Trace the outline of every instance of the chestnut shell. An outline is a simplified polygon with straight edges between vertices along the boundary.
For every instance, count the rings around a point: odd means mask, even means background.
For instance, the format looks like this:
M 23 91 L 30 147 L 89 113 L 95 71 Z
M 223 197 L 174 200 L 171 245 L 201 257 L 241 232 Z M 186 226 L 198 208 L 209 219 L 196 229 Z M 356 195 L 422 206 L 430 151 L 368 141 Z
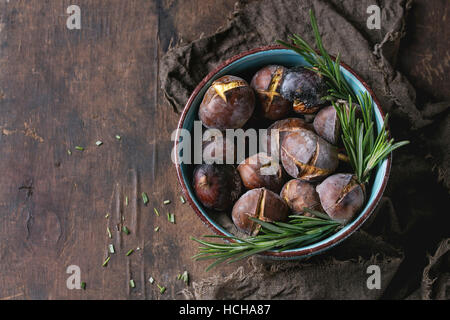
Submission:
M 339 140 L 341 130 L 340 121 L 335 109 L 333 106 L 328 106 L 323 108 L 319 111 L 314 119 L 313 125 L 316 133 L 324 139 L 333 145 L 337 145 Z
M 195 194 L 202 204 L 207 208 L 219 211 L 224 211 L 232 207 L 233 203 L 237 200 L 242 192 L 242 182 L 238 172 L 236 170 L 232 165 L 203 164 L 196 167 L 193 174 L 193 186 Z
M 220 130 L 241 128 L 250 118 L 255 108 L 255 96 L 252 88 L 248 85 L 246 81 L 236 76 L 226 75 L 214 81 L 206 92 L 200 105 L 198 115 L 204 126 L 208 128 L 215 128 Z
M 362 208 L 365 200 L 365 193 L 364 186 L 358 183 L 354 175 L 352 174 L 338 173 L 340 174 L 335 174 L 327 178 L 320 184 L 316 188 L 320 198 L 321 204 L 325 212 L 333 219 L 345 223 L 351 220 L 354 215 Z
M 203 161 L 208 164 L 216 163 L 217 164 L 234 164 L 236 160 L 236 145 L 229 139 L 223 136 L 221 137 L 216 137 L 212 136 L 211 140 L 203 141 L 202 145 L 202 149 Z
M 337 148 L 327 142 L 309 130 L 303 129 L 299 129 L 285 136 L 282 142 L 281 149 L 281 158 L 283 166 L 287 173 L 294 178 L 310 181 L 316 181 L 324 178 L 334 172 L 338 166 L 338 155 Z
M 327 86 L 323 77 L 316 72 L 303 67 L 294 67 L 285 72 L 281 83 L 280 92 L 283 98 L 294 102 L 293 108 L 295 112 L 303 114 L 308 114 L 317 112 L 321 104 L 323 103 L 322 98 L 327 95 Z
M 260 220 L 270 222 L 284 221 L 287 220 L 289 213 L 289 208 L 279 195 L 265 188 L 256 188 L 248 191 L 242 195 L 233 207 L 232 214 L 232 219 L 237 228 L 242 231 L 253 236 L 258 234 L 260 229 L 260 225 L 249 218 L 252 217 L 257 218 Z
M 320 200 L 318 193 L 316 192 L 315 185 L 309 182 L 296 179 L 292 179 L 285 184 L 282 189 L 280 195 L 281 197 L 295 214 L 304 215 L 310 216 L 310 213 L 305 212 L 304 209 L 305 207 L 311 209 L 311 210 L 322 211 Z
M 280 94 L 280 86 L 282 78 L 287 69 L 285 67 L 277 65 L 269 65 L 259 70 L 252 78 L 250 85 L 256 91 L 257 103 L 260 114 L 265 118 L 272 120 L 276 120 L 284 118 L 292 111 L 292 102 L 283 98 Z
M 248 158 L 237 167 L 237 169 L 241 177 L 242 182 L 247 189 L 252 189 L 264 187 L 274 192 L 278 193 L 281 189 L 285 180 L 283 170 L 280 164 L 265 153 L 262 152 L 254 155 Z M 264 167 L 265 169 L 270 172 L 264 172 Z
M 295 131 L 301 128 L 313 131 L 313 126 L 305 121 L 305 120 L 300 118 L 292 117 L 293 118 L 288 118 L 276 121 L 267 128 L 267 136 L 261 136 L 261 144 L 263 151 L 270 155 L 272 154 L 271 146 L 271 142 L 272 130 L 278 130 L 279 134 L 278 135 L 278 139 L 275 140 L 277 144 L 274 150 L 278 150 L 278 154 L 273 156 L 280 157 L 280 145 L 286 135 L 291 132 Z

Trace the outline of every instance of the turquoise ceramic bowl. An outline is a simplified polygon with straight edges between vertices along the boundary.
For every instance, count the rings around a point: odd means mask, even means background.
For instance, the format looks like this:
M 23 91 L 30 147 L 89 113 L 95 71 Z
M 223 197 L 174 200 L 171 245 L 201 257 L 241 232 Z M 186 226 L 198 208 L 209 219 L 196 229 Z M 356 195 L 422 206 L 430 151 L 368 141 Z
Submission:
M 255 49 L 238 55 L 226 61 L 205 77 L 196 88 L 190 97 L 183 111 L 177 128 L 193 131 L 193 121 L 198 119 L 197 113 L 204 94 L 213 81 L 224 75 L 235 75 L 249 80 L 255 72 L 264 66 L 271 64 L 276 64 L 288 67 L 307 64 L 301 56 L 280 46 L 270 46 Z M 305 246 L 281 252 L 269 251 L 261 254 L 268 257 L 283 259 L 296 259 L 308 257 L 322 252 L 334 246 L 344 240 L 359 228 L 370 216 L 381 198 L 388 180 L 391 162 L 391 155 L 378 166 L 373 175 L 372 183 L 365 206 L 361 212 L 348 224 L 338 232 L 319 242 Z M 208 213 L 196 197 L 192 187 L 192 177 L 193 165 L 176 164 L 178 178 L 186 198 L 200 219 L 217 234 L 222 235 L 232 235 L 215 221 Z M 367 84 L 349 67 L 341 63 L 341 71 L 351 87 L 369 93 L 373 99 L 374 103 L 375 117 L 378 130 L 382 127 L 384 116 L 380 104 Z M 180 141 L 179 130 L 174 143 Z

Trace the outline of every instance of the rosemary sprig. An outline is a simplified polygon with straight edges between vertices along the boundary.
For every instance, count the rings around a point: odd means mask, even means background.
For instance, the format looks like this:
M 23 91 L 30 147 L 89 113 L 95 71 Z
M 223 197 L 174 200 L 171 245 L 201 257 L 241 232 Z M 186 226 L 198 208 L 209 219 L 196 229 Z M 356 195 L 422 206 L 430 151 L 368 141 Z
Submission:
M 207 267 L 206 271 L 223 262 L 231 263 L 252 255 L 270 250 L 282 251 L 319 241 L 324 238 L 337 231 L 340 227 L 342 223 L 332 220 L 321 213 L 318 217 L 317 212 L 310 210 L 306 210 L 312 213 L 317 217 L 297 216 L 299 215 L 290 216 L 289 223 L 278 222 L 268 223 L 252 217 L 251 219 L 262 226 L 259 235 L 244 239 L 232 236 L 204 236 L 210 238 L 220 238 L 226 240 L 233 240 L 233 242 L 225 243 L 220 243 L 201 240 L 193 237 L 191 239 L 201 244 L 199 248 L 200 252 L 193 257 L 196 260 L 203 260 L 214 259 L 215 261 Z
M 371 171 L 394 150 L 409 143 L 409 141 L 403 141 L 394 143 L 394 139 L 389 139 L 389 134 L 386 128 L 388 117 L 386 114 L 383 125 L 375 137 L 373 105 L 373 100 L 367 92 L 361 93 L 356 97 L 361 108 L 362 120 L 356 116 L 357 105 L 352 104 L 351 96 L 348 97 L 348 103 L 332 102 L 340 121 L 342 132 L 342 140 L 357 179 L 359 183 L 368 183 L 371 175 Z
M 300 54 L 311 67 L 308 68 L 318 73 L 325 78 L 329 89 L 328 91 L 329 95 L 323 98 L 328 100 L 345 99 L 350 95 L 356 102 L 356 96 L 344 77 L 342 75 L 340 69 L 340 55 L 338 53 L 334 62 L 324 47 L 322 41 L 315 16 L 312 10 L 309 10 L 311 24 L 315 38 L 316 45 L 320 54 L 308 44 L 308 42 L 298 35 L 295 34 L 290 37 L 292 44 L 281 40 L 277 40 L 278 43 Z
M 294 34 L 291 38 L 293 44 L 288 43 L 279 40 L 278 42 L 288 48 L 293 50 L 299 54 L 311 65 L 310 69 L 318 73 L 326 78 L 326 82 L 329 88 L 329 95 L 323 98 L 331 101 L 337 112 L 342 129 L 342 139 L 349 159 L 359 183 L 368 183 L 371 171 L 394 150 L 409 143 L 408 141 L 403 141 L 395 143 L 393 139 L 389 139 L 389 134 L 386 128 L 388 115 L 386 115 L 383 125 L 375 138 L 375 126 L 372 97 L 367 93 L 356 92 L 351 88 L 342 74 L 340 68 L 340 54 L 338 53 L 334 62 L 323 45 L 316 19 L 311 9 L 310 11 L 310 18 L 313 31 L 318 52 L 311 47 L 304 39 L 299 36 Z M 356 107 L 351 103 L 358 101 L 361 108 L 362 116 L 362 120 L 356 117 Z M 344 104 L 336 103 L 337 99 L 348 100 L 348 107 Z

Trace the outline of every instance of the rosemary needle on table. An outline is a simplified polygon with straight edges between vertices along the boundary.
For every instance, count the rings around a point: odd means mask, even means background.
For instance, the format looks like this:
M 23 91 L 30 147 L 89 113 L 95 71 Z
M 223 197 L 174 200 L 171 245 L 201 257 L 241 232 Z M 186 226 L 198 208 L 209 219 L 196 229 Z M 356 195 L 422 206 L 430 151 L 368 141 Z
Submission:
M 145 205 L 149 202 L 148 195 L 144 192 L 142 192 L 142 198 L 143 202 Z
M 130 233 L 129 229 L 125 226 L 124 227 L 123 225 L 122 230 L 126 235 L 129 235 Z
M 161 285 L 157 284 L 157 288 L 158 287 L 161 294 L 163 294 L 166 290 L 167 289 L 163 286 L 159 286 Z
M 175 224 L 175 215 L 171 213 L 167 213 L 168 221 L 174 224 Z
M 106 267 L 110 259 L 110 256 L 108 256 L 105 260 L 102 265 L 104 267 Z

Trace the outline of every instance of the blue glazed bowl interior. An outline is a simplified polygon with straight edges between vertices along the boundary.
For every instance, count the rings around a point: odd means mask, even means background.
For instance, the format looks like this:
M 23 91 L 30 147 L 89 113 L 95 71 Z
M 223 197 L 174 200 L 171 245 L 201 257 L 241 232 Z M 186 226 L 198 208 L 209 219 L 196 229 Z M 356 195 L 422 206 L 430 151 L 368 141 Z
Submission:
M 201 102 L 206 91 L 214 80 L 224 75 L 233 75 L 241 77 L 249 82 L 254 74 L 261 68 L 270 64 L 276 64 L 288 67 L 303 65 L 308 65 L 300 55 L 290 50 L 284 49 L 276 49 L 272 50 L 262 51 L 248 55 L 233 62 L 222 69 L 203 87 L 195 98 L 186 116 L 182 127 L 192 132 L 194 120 L 198 119 L 198 109 Z M 312 249 L 338 237 L 352 227 L 369 209 L 376 200 L 376 197 L 382 187 L 384 177 L 388 169 L 388 162 L 386 158 L 378 167 L 372 175 L 372 184 L 368 191 L 370 192 L 365 207 L 353 221 L 337 232 L 326 239 L 310 245 L 289 250 L 286 252 L 293 252 L 306 249 Z M 180 167 L 182 178 L 186 185 L 188 191 L 195 204 L 207 220 L 219 230 L 226 235 L 231 235 L 229 232 L 216 222 L 198 200 L 195 195 L 192 185 L 192 177 L 193 165 L 181 164 Z M 341 66 L 341 71 L 349 84 L 355 92 L 361 91 L 366 92 L 367 90 L 357 78 L 347 70 Z M 374 101 L 374 107 L 377 130 L 380 130 L 383 124 L 383 118 Z M 321 251 L 331 248 L 329 246 Z M 314 254 L 318 253 L 319 251 L 314 252 Z

